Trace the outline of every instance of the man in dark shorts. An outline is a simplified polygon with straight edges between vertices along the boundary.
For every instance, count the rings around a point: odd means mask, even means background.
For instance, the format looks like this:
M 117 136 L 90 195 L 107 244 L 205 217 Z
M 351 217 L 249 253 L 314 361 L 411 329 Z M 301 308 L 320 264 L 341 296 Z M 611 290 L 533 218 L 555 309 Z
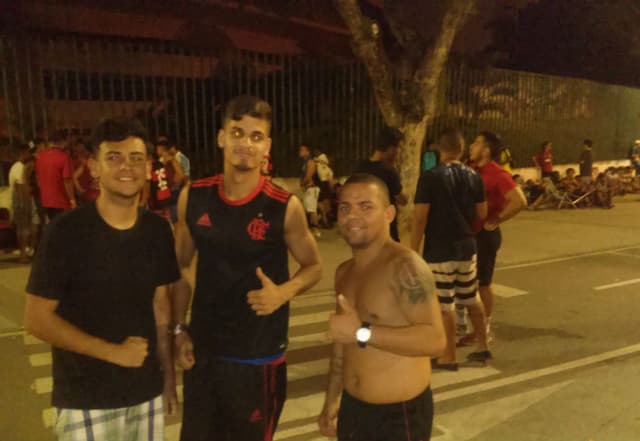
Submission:
M 176 244 L 180 266 L 188 268 L 194 255 L 198 251 L 195 288 L 189 328 L 185 326 L 190 297 L 189 286 L 183 281 L 176 286 L 174 304 L 175 354 L 178 364 L 184 368 L 184 410 L 181 441 L 211 440 L 254 441 L 272 440 L 285 398 L 286 368 L 284 357 L 287 344 L 289 300 L 314 285 L 321 277 L 320 257 L 316 243 L 308 228 L 304 209 L 299 200 L 261 175 L 262 162 L 270 150 L 271 107 L 264 101 L 256 97 L 240 96 L 228 102 L 217 141 L 224 154 L 224 174 L 196 181 L 182 190 L 178 204 L 178 222 L 176 226 Z M 290 278 L 288 268 L 288 251 L 301 268 Z
M 431 379 L 430 356 L 439 355 L 444 348 L 445 337 L 438 305 L 433 275 L 423 260 L 408 248 L 392 240 L 389 233 L 389 225 L 395 216 L 395 207 L 391 204 L 386 184 L 373 175 L 358 174 L 349 178 L 342 189 L 338 206 L 338 222 L 340 233 L 352 249 L 353 258 L 342 263 L 336 271 L 337 313 L 330 318 L 329 334 L 334 342 L 326 399 L 318 421 L 321 432 L 327 436 L 338 436 L 339 441 L 361 441 L 430 440 L 433 420 L 433 400 L 430 385 Z
M 477 270 L 480 296 L 484 307 L 486 318 L 486 335 L 491 340 L 490 326 L 493 309 L 494 296 L 491 284 L 494 271 L 497 254 L 502 242 L 500 225 L 515 216 L 527 205 L 526 198 L 519 186 L 515 183 L 510 174 L 497 164 L 494 159 L 498 157 L 502 148 L 501 140 L 493 133 L 489 132 L 481 132 L 470 147 L 470 158 L 483 181 L 487 198 L 488 214 L 486 219 L 480 219 L 473 223 L 476 234 L 478 265 Z M 475 333 L 464 337 L 460 340 L 460 344 L 468 344 L 477 339 Z
M 91 139 L 92 157 L 88 160 L 92 173 L 100 181 L 100 194 L 97 200 L 55 218 L 47 227 L 28 282 L 25 315 L 25 329 L 53 346 L 53 404 L 57 409 L 56 435 L 59 441 L 103 441 L 122 440 L 149 441 L 163 439 L 164 423 L 163 410 L 172 415 L 177 406 L 173 364 L 168 327 L 170 316 L 169 284 L 180 278 L 169 224 L 159 217 L 138 207 L 139 194 L 143 187 L 148 167 L 148 134 L 138 121 L 120 117 L 100 122 Z
M 417 253 L 424 235 L 423 256 L 434 275 L 447 338 L 447 348 L 442 357 L 434 362 L 434 367 L 450 370 L 458 370 L 456 359 L 456 327 L 454 311 L 454 304 L 460 304 L 466 308 L 475 329 L 485 330 L 485 318 L 482 304 L 477 294 L 476 265 L 476 245 L 472 227 L 474 219 L 486 217 L 487 209 L 483 184 L 479 175 L 474 171 L 460 162 L 464 149 L 464 140 L 459 131 L 447 130 L 440 137 L 438 145 L 441 155 L 441 163 L 434 168 L 423 173 L 418 183 L 415 200 L 415 217 L 411 245 Z M 485 361 L 491 357 L 484 333 L 480 337 L 475 351 L 468 355 L 469 360 Z
M 394 167 L 394 164 L 397 156 L 398 146 L 404 137 L 399 130 L 388 127 L 383 127 L 380 131 L 376 148 L 371 157 L 361 162 L 358 167 L 357 172 L 371 174 L 382 180 L 387 186 L 391 199 L 391 203 L 395 206 L 405 206 L 408 201 L 407 197 L 402 191 L 402 187 L 399 174 Z M 392 239 L 398 242 L 400 241 L 397 222 L 395 218 L 390 225 L 390 234 Z

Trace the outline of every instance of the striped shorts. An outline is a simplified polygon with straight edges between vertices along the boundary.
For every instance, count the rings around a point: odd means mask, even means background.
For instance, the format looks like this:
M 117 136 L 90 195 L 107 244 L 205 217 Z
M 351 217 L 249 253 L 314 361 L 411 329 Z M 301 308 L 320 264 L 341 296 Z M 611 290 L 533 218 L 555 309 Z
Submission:
M 58 441 L 111 441 L 115 440 L 140 441 L 164 441 L 164 419 L 162 394 L 151 400 L 134 406 L 112 409 L 93 409 L 89 410 L 58 408 L 56 424 L 54 430 Z
M 478 301 L 477 286 L 477 258 L 475 253 L 470 260 L 460 261 L 452 261 L 432 263 L 428 263 L 436 282 L 436 290 L 439 302 L 442 310 L 454 310 L 454 303 L 462 305 L 474 304 Z

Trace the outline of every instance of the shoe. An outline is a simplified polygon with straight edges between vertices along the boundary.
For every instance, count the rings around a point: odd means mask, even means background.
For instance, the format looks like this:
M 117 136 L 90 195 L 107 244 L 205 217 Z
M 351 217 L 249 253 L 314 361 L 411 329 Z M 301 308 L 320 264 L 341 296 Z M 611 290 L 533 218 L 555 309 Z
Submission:
M 432 358 L 431 361 L 431 366 L 433 370 L 459 371 L 458 370 L 459 368 L 458 363 L 454 362 L 455 363 L 439 363 L 436 358 Z
M 312 228 L 311 229 L 312 234 L 316 239 L 320 239 L 322 237 L 322 233 L 320 232 L 318 228 L 314 227 Z
M 478 339 L 474 333 L 470 333 L 472 334 L 467 334 L 463 336 L 457 341 L 456 346 L 457 347 L 463 347 L 470 346 L 477 343 Z
M 467 360 L 472 361 L 476 361 L 485 362 L 488 360 L 492 359 L 492 355 L 490 351 L 489 350 L 485 350 L 483 351 L 478 351 L 470 353 L 467 356 Z

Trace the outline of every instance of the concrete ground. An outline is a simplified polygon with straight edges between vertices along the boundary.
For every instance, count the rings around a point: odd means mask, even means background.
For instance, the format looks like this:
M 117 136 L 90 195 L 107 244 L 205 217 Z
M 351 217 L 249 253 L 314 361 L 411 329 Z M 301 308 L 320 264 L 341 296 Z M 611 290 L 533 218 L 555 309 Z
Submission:
M 593 209 L 525 212 L 503 227 L 504 243 L 495 277 L 498 297 L 494 315 L 494 360 L 487 366 L 464 363 L 459 373 L 434 373 L 432 384 L 436 403 L 433 440 L 446 441 L 606 441 L 628 441 L 640 439 L 640 396 L 637 391 L 640 375 L 640 334 L 636 311 L 640 311 L 640 196 L 629 196 L 617 200 L 614 210 Z M 51 440 L 52 409 L 49 404 L 51 383 L 49 347 L 21 332 L 23 292 L 29 268 L 15 264 L 11 256 L 0 257 L 0 345 L 4 370 L 0 384 L 5 399 L 0 400 L 0 439 L 23 441 Z M 324 339 L 327 318 L 333 307 L 332 277 L 337 263 L 349 257 L 349 252 L 335 232 L 327 231 L 319 242 L 326 267 L 322 281 L 311 291 L 293 300 L 290 330 L 289 371 L 289 396 L 276 437 L 279 441 L 325 440 L 316 430 L 315 419 L 322 403 L 328 365 L 329 346 Z M 181 416 L 167 419 L 167 440 L 176 441 Z M 470 349 L 459 349 L 459 361 Z

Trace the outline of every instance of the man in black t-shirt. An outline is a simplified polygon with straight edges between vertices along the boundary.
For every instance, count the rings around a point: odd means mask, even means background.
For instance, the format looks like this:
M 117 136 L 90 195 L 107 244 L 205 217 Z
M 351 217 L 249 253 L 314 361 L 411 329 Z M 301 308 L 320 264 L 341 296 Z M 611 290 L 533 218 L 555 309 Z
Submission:
M 170 227 L 165 220 L 138 207 L 139 195 L 144 185 L 149 162 L 147 132 L 138 121 L 119 117 L 101 122 L 93 133 L 91 144 L 93 155 L 88 162 L 93 175 L 100 180 L 100 195 L 95 202 L 61 215 L 49 224 L 37 253 L 28 284 L 24 328 L 53 346 L 53 404 L 57 409 L 56 435 L 60 441 L 85 440 L 105 441 L 118 440 L 149 441 L 163 439 L 164 422 L 163 409 L 173 415 L 177 405 L 173 365 L 168 332 L 170 313 L 168 285 L 180 278 Z
M 405 206 L 408 202 L 407 197 L 402 191 L 402 187 L 399 174 L 394 167 L 396 157 L 399 143 L 403 140 L 403 135 L 399 130 L 388 127 L 383 127 L 380 132 L 376 149 L 369 159 L 365 160 L 359 164 L 357 172 L 369 174 L 376 176 L 386 184 L 389 191 L 391 202 L 394 206 Z M 390 234 L 393 239 L 398 242 L 400 241 L 396 217 L 390 225 Z
M 433 363 L 434 367 L 457 371 L 456 352 L 456 327 L 454 311 L 454 303 L 462 304 L 466 307 L 474 328 L 480 330 L 478 349 L 467 357 L 472 360 L 485 361 L 492 357 L 487 347 L 484 311 L 477 292 L 476 265 L 476 245 L 471 223 L 474 219 L 487 217 L 487 206 L 482 179 L 476 172 L 462 164 L 459 160 L 464 151 L 464 140 L 457 130 L 447 130 L 441 136 L 439 142 L 439 150 L 441 154 L 441 163 L 434 168 L 423 173 L 419 181 L 416 193 L 414 225 L 411 243 L 413 249 L 417 252 L 424 236 L 423 256 L 429 265 L 435 277 L 438 297 L 442 310 L 447 342 L 446 350 L 442 357 Z
M 227 106 L 217 140 L 224 153 L 224 174 L 198 180 L 182 190 L 178 202 L 178 222 L 176 226 L 176 245 L 180 265 L 187 269 L 198 250 L 195 287 L 189 329 L 185 327 L 190 298 L 189 286 L 183 280 L 177 285 L 174 307 L 175 356 L 179 365 L 184 368 L 184 407 L 181 441 L 231 440 L 236 441 L 272 440 L 286 396 L 286 350 L 290 299 L 314 285 L 322 275 L 317 245 L 307 225 L 305 211 L 300 201 L 261 175 L 262 161 L 270 151 L 271 108 L 268 103 L 256 97 L 242 96 L 233 99 Z M 288 276 L 288 252 L 301 267 L 293 277 Z

